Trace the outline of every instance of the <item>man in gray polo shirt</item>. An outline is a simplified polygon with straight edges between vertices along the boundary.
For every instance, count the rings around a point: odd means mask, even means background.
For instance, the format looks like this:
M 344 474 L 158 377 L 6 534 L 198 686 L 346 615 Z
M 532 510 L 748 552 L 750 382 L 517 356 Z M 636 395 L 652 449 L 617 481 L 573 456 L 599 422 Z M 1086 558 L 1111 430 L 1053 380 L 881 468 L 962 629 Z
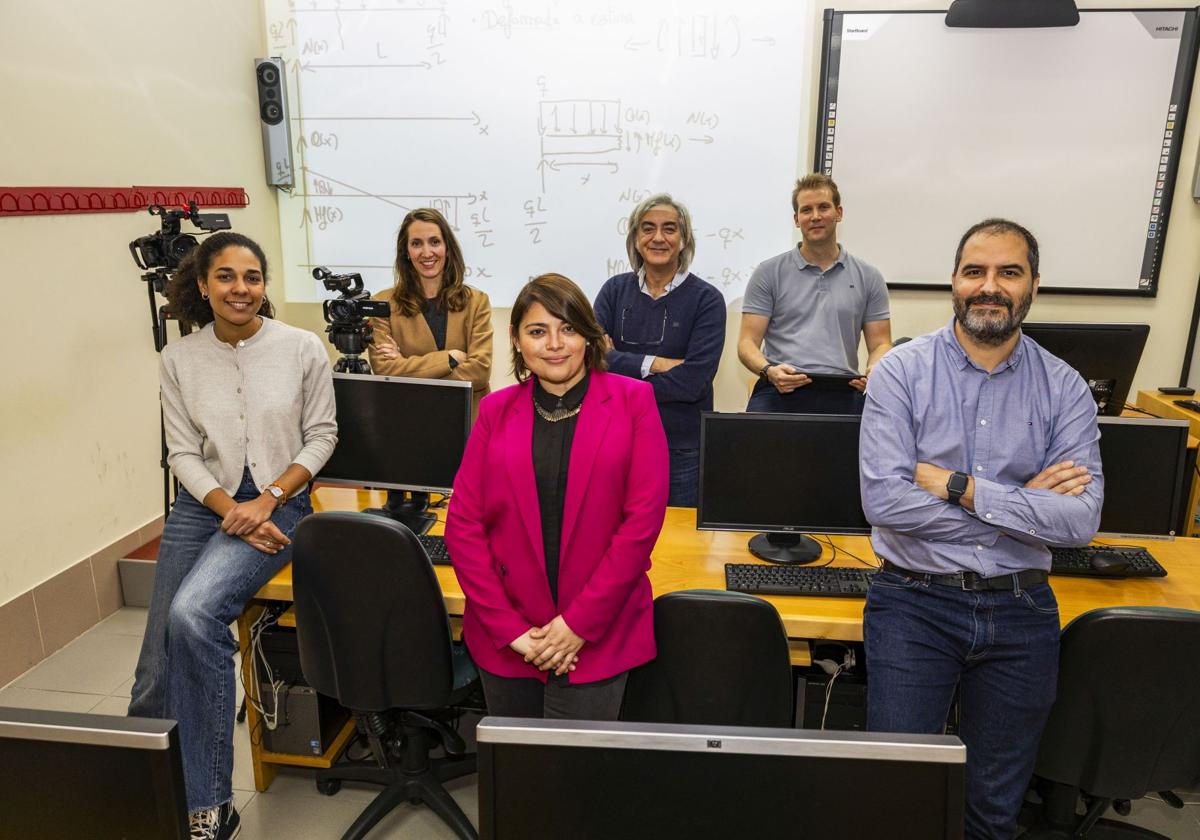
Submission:
M 867 378 L 875 364 L 892 346 L 888 295 L 884 279 L 876 268 L 852 256 L 837 242 L 836 229 L 843 216 L 840 195 L 831 177 L 815 173 L 798 180 L 792 196 L 795 222 L 803 240 L 798 247 L 761 263 L 752 275 L 745 294 L 738 348 L 739 360 L 759 377 L 746 411 L 809 413 L 861 413 Z M 860 334 L 864 337 L 868 354 L 865 372 L 858 374 L 858 346 Z M 821 380 L 828 375 L 855 377 L 848 382 Z

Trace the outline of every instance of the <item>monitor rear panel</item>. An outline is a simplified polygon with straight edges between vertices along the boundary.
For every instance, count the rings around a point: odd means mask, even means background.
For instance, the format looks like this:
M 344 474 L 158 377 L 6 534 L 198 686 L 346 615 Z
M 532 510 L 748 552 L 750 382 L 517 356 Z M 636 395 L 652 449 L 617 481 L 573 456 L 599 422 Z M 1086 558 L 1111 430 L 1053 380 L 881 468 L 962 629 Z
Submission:
M 368 487 L 449 492 L 463 456 L 471 422 L 472 388 L 469 382 L 346 374 L 334 374 L 334 387 L 337 406 L 338 441 L 333 454 L 318 476 L 321 481 Z

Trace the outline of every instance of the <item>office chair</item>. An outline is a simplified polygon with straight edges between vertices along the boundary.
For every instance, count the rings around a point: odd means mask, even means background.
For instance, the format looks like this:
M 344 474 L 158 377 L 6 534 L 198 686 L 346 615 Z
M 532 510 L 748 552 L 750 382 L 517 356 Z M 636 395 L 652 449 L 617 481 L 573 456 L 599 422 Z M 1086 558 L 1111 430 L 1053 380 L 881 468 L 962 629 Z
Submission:
M 317 773 L 317 790 L 332 796 L 346 779 L 386 785 L 343 836 L 343 840 L 359 840 L 400 801 L 425 802 L 462 838 L 477 838 L 477 832 L 442 783 L 476 771 L 476 756 L 466 754 L 463 740 L 446 722 L 479 682 L 477 672 L 463 645 L 453 643 L 440 587 L 427 556 L 410 530 L 393 520 L 361 513 L 329 512 L 310 515 L 300 522 L 293 538 L 294 597 L 301 668 L 308 683 L 319 692 L 333 697 L 352 711 L 371 748 L 371 760 L 341 762 Z M 446 758 L 431 759 L 428 753 L 442 745 Z
M 786 632 L 774 607 L 756 596 L 721 590 L 694 590 L 666 593 L 654 601 L 654 624 L 658 657 L 630 673 L 621 719 L 638 722 L 789 727 L 792 722 L 792 676 Z
M 1166 838 L 1153 831 L 1100 817 L 1111 806 L 1121 815 L 1129 814 L 1129 801 L 1157 791 L 1166 803 L 1183 807 L 1172 788 L 1195 788 L 1200 782 L 1200 728 L 1195 717 L 1200 702 L 1200 612 L 1162 608 L 1117 607 L 1090 611 L 1071 622 L 1062 634 L 1057 699 L 1043 734 L 1033 784 L 1043 804 L 1029 813 L 1034 825 L 1023 837 L 1032 840 L 1060 838 Z M 1080 797 L 1088 808 L 1085 816 L 1075 815 Z

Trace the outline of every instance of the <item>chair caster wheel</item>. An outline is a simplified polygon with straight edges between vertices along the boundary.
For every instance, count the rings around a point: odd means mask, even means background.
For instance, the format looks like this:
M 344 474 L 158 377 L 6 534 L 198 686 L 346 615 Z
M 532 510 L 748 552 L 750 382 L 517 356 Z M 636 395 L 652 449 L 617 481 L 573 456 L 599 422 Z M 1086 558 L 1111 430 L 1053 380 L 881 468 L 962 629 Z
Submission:
M 317 779 L 316 784 L 318 792 L 326 796 L 332 796 L 336 794 L 340 791 L 342 784 L 341 780 L 333 779 Z

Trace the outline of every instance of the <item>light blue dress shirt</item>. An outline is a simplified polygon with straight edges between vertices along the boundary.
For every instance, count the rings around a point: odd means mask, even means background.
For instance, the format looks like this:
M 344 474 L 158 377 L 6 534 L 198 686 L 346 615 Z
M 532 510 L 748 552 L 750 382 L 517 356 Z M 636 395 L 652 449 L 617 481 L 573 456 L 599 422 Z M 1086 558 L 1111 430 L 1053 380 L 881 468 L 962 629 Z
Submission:
M 1104 494 L 1095 403 L 1085 383 L 1076 371 L 1022 334 L 1011 356 L 989 373 L 971 362 L 955 335 L 953 318 L 948 326 L 893 349 L 874 368 L 868 385 L 860 435 L 860 478 L 863 509 L 871 526 L 875 554 L 909 570 L 940 574 L 971 571 L 987 577 L 1025 570 L 1050 568 L 1049 545 L 1086 545 L 1097 531 Z M 919 461 L 970 474 L 975 479 L 973 512 L 939 499 L 913 483 L 915 466 Z M 1089 469 L 1093 480 L 1075 498 L 1046 490 L 1025 489 L 1024 485 L 1045 467 L 1068 459 Z

